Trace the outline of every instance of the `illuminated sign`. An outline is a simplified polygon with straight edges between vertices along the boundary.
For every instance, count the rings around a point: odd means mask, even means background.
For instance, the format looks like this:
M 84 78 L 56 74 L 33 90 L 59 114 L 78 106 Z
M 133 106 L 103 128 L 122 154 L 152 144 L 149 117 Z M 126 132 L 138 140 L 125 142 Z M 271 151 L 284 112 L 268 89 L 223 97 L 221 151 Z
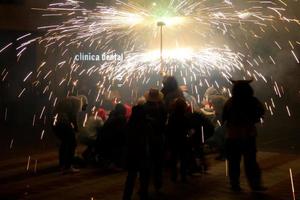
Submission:
M 90 61 L 94 62 L 101 61 L 118 61 L 120 62 L 124 60 L 124 55 L 122 52 L 121 54 L 115 53 L 107 53 L 97 54 L 89 52 L 81 52 L 77 54 L 76 54 L 74 58 L 76 62 L 77 61 Z

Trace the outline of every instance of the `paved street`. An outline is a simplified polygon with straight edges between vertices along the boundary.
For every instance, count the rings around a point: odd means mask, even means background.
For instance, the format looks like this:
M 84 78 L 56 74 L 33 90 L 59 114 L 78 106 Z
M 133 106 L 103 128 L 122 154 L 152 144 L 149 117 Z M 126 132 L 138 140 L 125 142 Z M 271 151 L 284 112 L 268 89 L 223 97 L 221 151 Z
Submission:
M 56 152 L 47 152 L 49 153 L 38 154 L 30 156 L 30 162 L 28 157 L 8 160 L 2 160 L 0 164 L 0 199 L 41 199 L 45 200 L 50 199 L 68 199 L 72 200 L 95 199 L 108 200 L 121 199 L 124 181 L 126 176 L 126 172 L 98 168 L 90 166 L 82 169 L 80 173 L 74 174 L 62 175 L 59 171 L 57 165 L 57 157 Z M 168 173 L 165 173 L 164 188 L 162 194 L 155 194 L 152 187 L 150 189 L 150 197 L 155 200 L 158 199 L 166 200 L 181 199 L 196 200 L 200 199 L 211 200 L 233 200 L 237 199 L 250 200 L 254 199 L 265 200 L 287 200 L 292 199 L 290 176 L 289 175 L 289 168 L 292 168 L 293 172 L 296 195 L 300 195 L 300 157 L 295 155 L 264 152 L 259 152 L 258 156 L 259 162 L 263 170 L 263 176 L 265 185 L 270 189 L 264 193 L 252 193 L 249 189 L 243 175 L 241 185 L 244 190 L 240 193 L 234 193 L 229 190 L 226 174 L 225 162 L 221 161 L 214 161 L 214 155 L 208 156 L 210 164 L 210 168 L 208 174 L 190 177 L 188 183 L 172 183 L 168 177 Z M 138 199 L 136 191 L 133 199 Z

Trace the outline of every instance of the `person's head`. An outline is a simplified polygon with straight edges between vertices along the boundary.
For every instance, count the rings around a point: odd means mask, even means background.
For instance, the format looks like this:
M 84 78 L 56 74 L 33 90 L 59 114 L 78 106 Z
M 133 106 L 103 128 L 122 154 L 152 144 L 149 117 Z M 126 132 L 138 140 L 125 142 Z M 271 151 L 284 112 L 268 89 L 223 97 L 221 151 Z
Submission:
M 163 99 L 163 95 L 158 89 L 152 88 L 144 94 L 144 96 L 147 102 L 161 102 Z
M 97 111 L 97 116 L 99 117 L 104 121 L 108 120 L 107 119 L 107 113 L 103 108 L 99 108 Z
M 143 105 L 137 105 L 132 108 L 132 113 L 130 119 L 132 121 L 140 121 L 145 119 L 146 117 L 146 113 Z
M 182 92 L 184 92 L 188 93 L 188 89 L 187 85 L 182 85 L 178 88 L 180 88 Z
M 173 113 L 178 114 L 183 114 L 187 112 L 188 110 L 188 106 L 184 98 L 178 98 L 176 99 L 175 99 L 172 105 L 172 109 Z
M 163 85 L 166 90 L 169 91 L 174 91 L 178 89 L 179 88 L 178 83 L 175 77 L 173 76 L 165 76 L 163 81 Z
M 119 103 L 117 104 L 116 105 L 114 109 L 114 114 L 116 115 L 120 115 L 125 116 L 126 114 L 126 107 L 123 105 L 125 104 Z
M 144 96 L 140 96 L 142 97 L 139 97 L 136 104 L 138 105 L 142 105 L 146 103 L 146 98 Z
M 235 97 L 250 97 L 254 95 L 254 92 L 250 84 L 253 81 L 251 80 L 231 80 L 232 84 L 233 82 L 232 92 L 232 96 Z
M 208 88 L 207 89 L 205 92 L 205 96 L 208 98 L 213 95 L 220 95 L 220 92 L 214 87 L 212 86 Z
M 88 104 L 88 100 L 86 96 L 82 95 L 80 95 L 76 96 L 80 99 L 81 103 L 81 110 L 84 111 L 87 109 Z

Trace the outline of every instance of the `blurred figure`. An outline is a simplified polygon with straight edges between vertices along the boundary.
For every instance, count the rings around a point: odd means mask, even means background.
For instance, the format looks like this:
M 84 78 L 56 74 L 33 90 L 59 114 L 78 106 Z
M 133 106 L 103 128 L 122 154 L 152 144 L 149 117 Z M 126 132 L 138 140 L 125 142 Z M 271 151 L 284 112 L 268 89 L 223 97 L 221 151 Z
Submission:
M 143 199 L 148 199 L 148 190 L 150 171 L 150 159 L 149 140 L 151 127 L 146 119 L 146 113 L 144 107 L 141 105 L 137 105 L 132 108 L 132 114 L 130 118 L 128 123 L 127 136 L 127 167 L 128 173 L 125 185 L 123 196 L 123 200 L 130 200 L 134 189 L 135 181 L 138 174 L 140 181 L 140 192 L 139 190 L 140 199 L 145 200 Z
M 77 172 L 80 170 L 73 168 L 72 164 L 74 157 L 76 145 L 76 139 L 75 132 L 78 132 L 78 125 L 77 120 L 78 120 L 77 116 L 80 111 L 85 111 L 88 103 L 87 97 L 80 95 L 78 96 L 68 96 L 58 103 L 54 109 L 54 116 L 53 128 L 54 132 L 61 142 L 59 150 L 59 163 L 63 173 L 73 172 Z
M 164 102 L 167 110 L 169 111 L 172 103 L 176 98 L 184 98 L 183 92 L 182 91 L 178 85 L 176 78 L 173 76 L 165 76 L 163 82 L 163 87 L 161 91 L 163 93 L 164 97 Z
M 184 182 L 186 181 L 188 158 L 190 151 L 189 150 L 190 146 L 188 140 L 189 122 L 186 113 L 187 115 L 188 106 L 183 98 L 177 98 L 172 105 L 171 111 L 170 111 L 168 123 L 167 128 L 167 136 L 168 144 L 170 149 L 171 179 L 173 182 L 177 182 L 177 162 L 180 161 L 180 167 L 181 181 Z
M 125 145 L 125 129 L 127 120 L 126 119 L 126 109 L 124 105 L 120 103 L 119 103 L 115 106 L 114 110 L 111 111 L 109 116 L 107 120 L 104 124 L 102 129 L 97 139 L 97 151 L 105 160 L 109 161 L 112 166 L 121 167 L 123 163 L 123 152 Z
M 128 121 L 131 115 L 132 109 L 131 105 L 130 105 L 126 103 L 125 102 L 124 106 L 126 110 L 125 116 L 127 121 Z
M 78 141 L 82 144 L 86 145 L 87 147 L 82 154 L 83 157 L 85 161 L 90 162 L 95 162 L 96 156 L 96 141 L 97 137 L 101 130 L 104 123 L 104 122 L 100 116 L 99 118 L 99 109 L 95 114 L 95 111 L 91 113 L 84 125 L 85 126 L 80 129 L 80 131 L 78 135 Z
M 224 126 L 221 125 L 222 116 L 223 108 L 227 99 L 227 98 L 224 93 L 224 89 L 223 92 L 219 92 L 218 90 L 213 87 L 209 87 L 206 91 L 204 96 L 205 96 L 207 103 L 210 107 L 210 108 L 213 113 L 212 121 L 215 127 L 215 130 L 213 136 L 209 138 L 206 142 L 209 146 L 209 147 L 214 148 L 217 150 L 219 155 L 215 158 L 218 160 L 224 160 L 226 159 L 225 150 L 225 131 Z
M 144 105 L 147 119 L 151 127 L 151 131 L 149 139 L 149 145 L 152 170 L 154 181 L 154 185 L 157 192 L 159 192 L 162 187 L 162 175 L 164 155 L 164 135 L 165 127 L 167 116 L 163 102 L 163 94 L 157 89 L 152 88 L 144 94 L 146 101 Z
M 219 92 L 217 89 L 212 86 L 212 87 L 207 88 L 204 95 L 204 100 L 202 103 L 204 107 L 202 110 L 203 113 L 211 117 L 212 121 L 215 125 L 219 124 L 222 118 L 222 114 L 223 108 L 227 99 L 227 98 L 223 92 Z
M 136 105 L 144 105 L 146 103 L 146 99 L 143 95 L 142 97 L 139 97 L 136 103 Z
M 211 121 L 204 115 L 200 112 L 190 112 L 187 114 L 189 125 L 189 145 L 191 145 L 191 158 L 189 162 L 189 171 L 191 174 L 198 173 L 204 173 L 206 172 L 208 168 L 208 164 L 205 157 L 204 150 L 204 143 L 205 145 L 207 139 L 213 135 L 214 131 L 214 127 Z
M 182 85 L 181 87 L 180 85 L 180 88 L 183 93 L 184 99 L 185 97 L 186 103 L 187 101 L 189 105 L 188 105 L 191 109 L 192 112 L 196 111 L 200 111 L 200 107 L 197 102 L 196 98 L 190 94 L 189 95 L 188 87 L 186 85 Z
M 107 119 L 108 117 L 108 115 L 105 109 L 100 107 L 96 112 L 97 113 L 97 117 L 101 118 L 104 123 Z
M 224 106 L 228 98 L 223 94 L 219 92 L 216 92 L 218 93 L 209 96 L 209 101 L 212 106 L 213 109 L 215 113 L 214 123 L 220 123 L 222 119 L 222 114 Z
M 246 175 L 251 189 L 255 191 L 261 191 L 267 189 L 261 185 L 261 171 L 256 160 L 256 142 L 257 130 L 254 124 L 258 123 L 264 114 L 264 108 L 260 101 L 254 96 L 254 92 L 250 84 L 251 81 L 238 80 L 240 81 L 233 81 L 232 96 L 225 104 L 223 112 L 223 124 L 225 125 L 226 137 L 226 147 L 228 162 L 230 183 L 232 191 L 241 191 L 239 179 L 240 173 L 240 165 L 241 157 L 243 156 Z

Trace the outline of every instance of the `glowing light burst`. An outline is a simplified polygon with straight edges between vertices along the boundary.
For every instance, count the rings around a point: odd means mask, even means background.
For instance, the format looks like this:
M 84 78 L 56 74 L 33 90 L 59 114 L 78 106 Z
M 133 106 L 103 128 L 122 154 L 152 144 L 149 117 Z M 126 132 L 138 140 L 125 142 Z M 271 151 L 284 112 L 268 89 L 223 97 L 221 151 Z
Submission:
M 187 42 L 179 39 L 187 35 L 196 34 L 198 38 L 203 37 L 205 38 L 210 37 L 218 30 L 225 34 L 227 33 L 232 34 L 229 30 L 236 26 L 244 29 L 244 25 L 252 24 L 256 26 L 263 27 L 267 26 L 267 22 L 272 22 L 277 20 L 300 23 L 295 19 L 289 19 L 282 14 L 285 8 L 278 8 L 276 4 L 270 1 L 254 2 L 243 2 L 249 7 L 242 9 L 232 5 L 231 1 L 223 1 L 213 4 L 206 1 L 194 2 L 189 0 L 179 1 L 170 1 L 168 5 L 158 9 L 148 9 L 133 3 L 125 3 L 121 1 L 117 1 L 117 6 L 113 7 L 98 5 L 92 10 L 88 10 L 82 7 L 81 2 L 69 0 L 63 3 L 50 4 L 48 8 L 42 10 L 48 13 L 43 16 L 56 17 L 64 17 L 68 19 L 59 24 L 43 26 L 38 29 L 45 29 L 48 33 L 39 42 L 45 41 L 49 46 L 58 43 L 63 42 L 67 45 L 73 44 L 77 46 L 83 45 L 87 43 L 101 49 L 109 48 L 113 40 L 119 41 L 124 47 L 128 49 L 132 48 L 139 49 L 149 48 L 149 44 L 157 37 L 157 30 L 156 25 L 158 21 L 162 21 L 166 24 L 165 28 L 166 40 L 171 37 L 173 41 L 180 42 Z
M 245 39 L 247 37 L 260 38 L 265 32 L 266 27 L 274 27 L 273 24 L 280 21 L 300 23 L 298 19 L 290 19 L 283 14 L 286 9 L 271 1 L 246 1 L 239 5 L 235 5 L 229 0 L 212 3 L 205 1 L 196 2 L 188 0 L 180 1 L 170 1 L 166 4 L 152 7 L 144 7 L 137 3 L 126 3 L 118 0 L 116 6 L 106 6 L 99 3 L 93 10 L 85 9 L 81 1 L 68 0 L 64 2 L 51 4 L 45 9 L 34 8 L 43 11 L 45 17 L 54 17 L 58 18 L 58 24 L 42 26 L 37 29 L 44 29 L 48 32 L 43 37 L 30 40 L 19 47 L 18 58 L 26 50 L 27 46 L 36 40 L 45 48 L 45 55 L 51 49 L 60 52 L 66 59 L 57 63 L 61 67 L 65 67 L 68 63 L 72 63 L 72 58 L 68 52 L 85 46 L 98 51 L 113 51 L 116 44 L 119 48 L 127 51 L 125 60 L 121 63 L 111 62 L 106 62 L 96 68 L 103 70 L 102 75 L 109 73 L 119 77 L 123 74 L 128 74 L 141 69 L 142 63 L 147 63 L 150 69 L 157 71 L 157 52 L 145 53 L 147 49 L 155 49 L 158 45 L 158 35 L 157 21 L 163 21 L 166 25 L 164 29 L 164 48 L 179 50 L 183 47 L 190 46 L 189 48 L 207 48 L 207 46 L 219 46 L 220 40 L 224 40 L 224 36 L 234 39 L 236 45 L 244 44 L 243 54 L 248 53 L 249 46 Z M 213 66 L 217 69 L 222 69 L 224 62 L 212 63 L 203 59 L 203 52 L 191 51 L 186 49 L 178 54 L 183 55 L 182 59 L 173 51 L 165 52 L 164 63 L 188 67 L 189 62 L 191 70 L 198 69 L 204 66 Z M 226 56 L 217 60 L 227 61 L 227 49 L 222 54 L 218 48 L 218 56 Z M 170 53 L 176 54 L 176 59 L 171 59 Z M 81 67 L 73 63 L 71 69 Z M 270 55 L 269 57 L 275 65 L 274 59 Z M 62 79 L 59 85 L 64 83 L 66 79 Z M 210 58 L 215 57 L 211 50 Z M 47 74 L 51 73 L 51 69 L 47 69 Z M 239 64 L 238 69 L 244 66 Z M 293 52 L 293 57 L 298 58 Z M 77 70 L 71 70 L 72 74 Z M 129 70 L 123 73 L 122 70 Z M 98 70 L 88 70 L 89 72 Z
M 242 58 L 241 54 L 232 52 L 230 49 L 220 48 L 209 48 L 201 50 L 195 50 L 191 48 L 178 48 L 176 49 L 168 49 L 164 50 L 163 54 L 164 60 L 165 65 L 168 65 L 167 70 L 167 74 L 173 74 L 177 71 L 183 71 L 187 70 L 193 74 L 204 76 L 208 76 L 210 71 L 217 70 L 224 73 L 229 74 L 233 71 L 243 69 Z M 154 72 L 159 73 L 160 71 L 160 50 L 153 50 L 155 51 L 132 53 L 126 54 L 127 59 L 122 62 L 118 63 L 116 69 L 113 73 L 115 77 L 121 78 L 124 76 L 128 77 L 132 75 L 141 73 L 141 74 Z
M 47 32 L 39 37 L 34 37 L 29 33 L 17 38 L 18 43 L 24 42 L 16 48 L 18 61 L 33 43 L 42 49 L 41 61 L 35 69 L 28 70 L 23 79 L 24 84 L 31 81 L 32 86 L 41 88 L 43 95 L 47 95 L 53 107 L 62 95 L 57 90 L 67 88 L 67 94 L 75 94 L 77 89 L 88 80 L 97 86 L 96 102 L 105 94 L 111 94 L 114 81 L 118 80 L 131 86 L 134 81 L 149 82 L 152 73 L 157 75 L 160 70 L 160 58 L 159 51 L 152 51 L 148 49 L 158 49 L 160 36 L 157 22 L 161 21 L 166 24 L 163 28 L 163 60 L 168 74 L 180 73 L 180 78 L 187 82 L 192 83 L 193 93 L 198 95 L 199 87 L 214 85 L 219 88 L 218 80 L 207 81 L 213 73 L 218 72 L 226 81 L 236 73 L 240 74 L 239 78 L 251 78 L 268 83 L 262 72 L 264 64 L 271 61 L 272 65 L 277 65 L 273 52 L 268 55 L 260 55 L 260 53 L 253 53 L 255 48 L 252 42 L 266 40 L 281 51 L 287 48 L 283 41 L 271 41 L 263 36 L 270 32 L 287 33 L 291 32 L 285 24 L 293 24 L 299 28 L 299 20 L 286 16 L 287 4 L 282 1 L 276 3 L 272 1 L 245 1 L 233 3 L 229 0 L 206 1 L 178 0 L 163 1 L 162 5 L 158 2 L 145 7 L 140 3 L 117 1 L 116 5 L 112 6 L 98 4 L 92 9 L 86 8 L 84 2 L 71 0 L 51 4 L 46 8 L 32 8 L 42 12 L 44 17 L 54 19 L 55 23 L 42 25 L 36 28 Z M 79 62 L 74 59 L 74 52 L 86 49 L 93 52 L 100 52 L 115 53 L 117 49 L 124 51 L 124 60 L 119 62 L 113 60 L 96 63 Z M 298 64 L 299 59 L 294 48 L 300 45 L 299 41 L 288 41 L 288 51 Z M 281 85 L 273 81 L 275 93 L 278 97 L 282 97 Z M 26 85 L 18 91 L 18 98 L 23 97 L 28 90 Z M 12 47 L 13 42 L 0 47 L 0 54 Z M 1 74 L 2 81 L 6 80 L 8 70 L 4 69 Z M 40 117 L 44 115 L 44 105 Z

